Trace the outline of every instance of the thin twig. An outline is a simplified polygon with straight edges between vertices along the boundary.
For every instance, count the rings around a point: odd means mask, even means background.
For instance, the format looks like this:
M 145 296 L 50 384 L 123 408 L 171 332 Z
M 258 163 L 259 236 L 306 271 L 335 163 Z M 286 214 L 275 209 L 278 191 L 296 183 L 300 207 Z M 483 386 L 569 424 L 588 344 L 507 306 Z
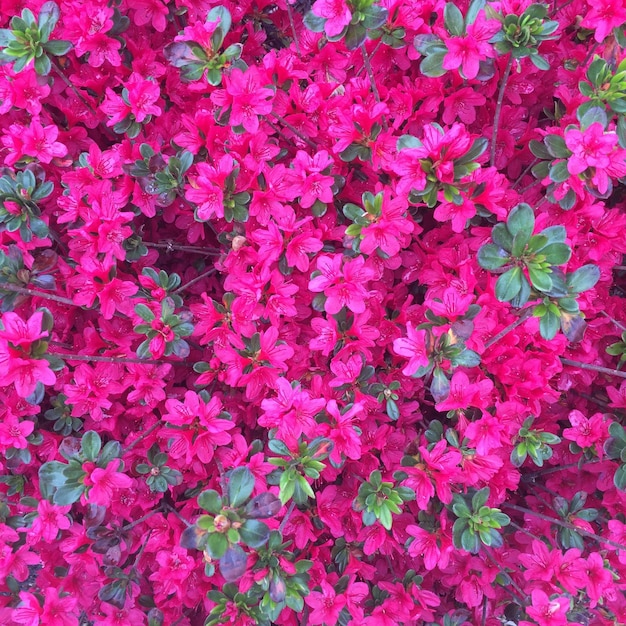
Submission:
M 612 317 L 604 311 L 601 310 L 600 313 L 610 320 L 619 328 L 623 331 L 626 331 L 626 327 Z
M 502 567 L 497 561 L 493 555 L 488 551 L 487 547 L 483 545 L 482 548 L 483 551 L 491 562 L 497 567 L 500 572 L 508 577 L 510 581 L 511 586 L 516 590 L 519 595 L 519 599 L 523 607 L 524 603 L 523 599 L 525 594 L 522 590 L 508 573 Z
M 287 522 L 295 507 L 295 501 L 292 500 L 292 501 L 278 529 L 278 531 L 282 534 Z
M 563 521 L 540 513 L 527 508 L 511 504 L 505 502 L 501 506 L 523 513 L 528 514 L 561 527 L 568 529 L 588 538 L 593 539 L 601 543 L 615 547 L 621 550 L 626 550 L 626 545 L 618 543 L 591 532 L 586 531 L 572 524 Z
M 158 427 L 162 425 L 159 419 L 154 424 L 145 431 L 136 439 L 127 446 L 126 448 L 122 449 L 121 454 L 122 456 L 131 450 L 139 443 L 144 440 L 154 432 Z
M 38 297 L 43 298 L 71 306 L 81 307 L 79 305 L 74 303 L 71 299 L 33 289 L 22 287 L 8 283 L 0 284 L 0 291 L 7 291 L 33 297 Z
M 277 114 L 272 111 L 271 115 L 293 133 L 308 145 L 314 149 L 318 150 L 318 145 L 313 141 L 302 133 L 295 127 L 286 120 Z
M 373 58 L 381 46 L 382 44 L 382 37 L 377 43 L 372 52 L 369 56 Z M 363 66 L 358 69 L 355 73 L 355 77 L 359 77 L 362 72 L 366 69 L 366 65 L 364 64 Z
M 571 463 L 554 467 L 545 468 L 522 476 L 522 480 L 526 482 L 534 482 L 538 477 L 547 475 L 561 471 L 569 469 L 578 468 L 580 469 L 579 462 Z M 602 461 L 600 459 L 597 459 L 586 462 L 584 465 L 588 465 L 598 463 Z
M 158 507 L 140 518 L 122 527 L 122 530 L 126 531 L 129 530 L 158 513 L 161 512 L 161 508 Z
M 490 156 L 490 166 L 495 167 L 497 136 L 498 134 L 500 117 L 506 88 L 509 76 L 512 68 L 513 60 L 512 54 L 509 57 L 501 82 L 494 118 Z
M 567 365 L 581 369 L 591 371 L 595 371 L 609 375 L 618 377 L 626 379 L 626 373 L 618 370 L 595 365 L 572 360 L 566 358 L 560 357 L 560 359 L 563 365 Z
M 626 269 L 626 265 L 617 265 L 612 268 L 615 269 L 619 271 L 625 271 Z
M 55 59 L 51 59 L 52 63 L 52 66 L 57 74 L 73 92 L 89 111 L 93 115 L 96 120 L 98 120 L 98 114 L 92 106 L 77 89 L 69 79 L 65 75 L 61 67 L 60 67 Z
M 119 363 L 126 363 L 152 365 L 163 365 L 182 366 L 189 367 L 189 364 L 184 362 L 171 361 L 152 359 L 146 359 L 122 357 L 104 356 L 88 355 L 64 353 L 50 353 L 51 356 L 55 356 L 68 361 L 77 361 Z
M 161 243 L 142 241 L 143 245 L 150 248 L 163 249 L 167 252 L 176 251 L 187 252 L 195 254 L 210 256 L 223 254 L 223 251 L 216 248 L 205 248 L 194 246 L 190 246 L 175 244 L 172 242 L 165 242 Z
M 484 349 L 487 349 L 496 343 L 511 331 L 522 324 L 531 316 L 532 312 L 532 308 L 526 308 L 522 313 L 519 318 L 510 324 L 497 334 L 485 343 Z
M 539 159 L 535 158 L 521 173 L 515 181 L 512 186 L 512 188 L 515 188 L 522 180 L 526 174 L 530 172 L 530 171 L 539 161 Z
M 166 502 L 165 501 L 164 506 L 177 517 L 188 527 L 190 527 L 194 525 L 187 520 L 172 506 L 168 503 Z
M 555 16 L 557 12 L 563 9 L 575 1 L 576 0 L 567 0 L 564 4 L 559 7 L 556 6 L 556 0 L 555 1 L 555 6 L 554 8 L 549 15 L 550 19 L 551 18 Z
M 367 51 L 363 42 L 360 47 L 361 49 L 365 67 L 368 75 L 373 93 L 377 102 L 381 102 L 380 94 L 377 87 L 375 78 Z
M 297 34 L 294 20 L 293 13 L 289 0 L 287 0 L 286 4 L 287 8 L 288 17 L 297 54 L 300 58 L 301 55 L 301 51 Z
M 178 294 L 185 290 L 189 287 L 207 277 L 211 275 L 217 271 L 215 267 L 213 267 L 199 275 L 193 279 L 182 285 L 173 292 L 173 294 Z

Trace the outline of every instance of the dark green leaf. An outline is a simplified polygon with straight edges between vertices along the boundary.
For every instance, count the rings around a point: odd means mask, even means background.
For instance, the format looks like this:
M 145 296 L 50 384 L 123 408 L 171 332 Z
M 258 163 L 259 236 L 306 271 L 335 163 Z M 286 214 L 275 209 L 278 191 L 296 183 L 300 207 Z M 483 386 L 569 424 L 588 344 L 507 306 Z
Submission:
M 81 440 L 81 447 L 82 453 L 86 460 L 94 462 L 101 450 L 102 441 L 98 433 L 94 431 L 87 431 L 83 436 Z
M 222 507 L 222 499 L 216 490 L 208 489 L 199 494 L 198 499 L 198 505 L 206 511 L 215 515 L 221 511 Z
M 522 287 L 522 273 L 520 267 L 514 267 L 506 272 L 497 279 L 495 290 L 495 294 L 497 299 L 502 302 L 506 302 L 512 300 L 519 292 Z
M 240 506 L 246 502 L 252 493 L 255 483 L 254 476 L 247 467 L 237 467 L 229 474 L 228 493 L 230 506 L 235 507 Z
M 270 531 L 267 525 L 263 522 L 253 519 L 249 519 L 240 527 L 239 531 L 242 541 L 251 548 L 255 549 L 265 544 L 269 540 Z
M 511 235 L 514 236 L 519 233 L 526 234 L 529 239 L 532 235 L 535 222 L 534 213 L 531 207 L 525 203 L 520 203 L 512 210 L 507 219 L 507 227 Z
M 447 2 L 444 8 L 444 26 L 451 35 L 460 37 L 464 34 L 465 28 L 463 16 L 458 7 L 453 2 Z
M 570 292 L 577 294 L 593 288 L 600 278 L 600 270 L 596 265 L 588 264 L 580 268 L 573 273 L 567 275 L 566 282 Z

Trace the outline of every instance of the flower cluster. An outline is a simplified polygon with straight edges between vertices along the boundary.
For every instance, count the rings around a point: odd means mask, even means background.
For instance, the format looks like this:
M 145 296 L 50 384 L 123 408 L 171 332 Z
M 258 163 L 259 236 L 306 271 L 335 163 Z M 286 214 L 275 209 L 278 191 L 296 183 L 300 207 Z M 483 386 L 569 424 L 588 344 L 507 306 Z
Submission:
M 0 5 L 0 623 L 8 626 L 427 625 L 607 626 L 626 622 L 626 373 L 626 237 L 626 11 L 621 0 L 458 0 L 324 0 L 271 3 L 267 0 L 34 0 Z

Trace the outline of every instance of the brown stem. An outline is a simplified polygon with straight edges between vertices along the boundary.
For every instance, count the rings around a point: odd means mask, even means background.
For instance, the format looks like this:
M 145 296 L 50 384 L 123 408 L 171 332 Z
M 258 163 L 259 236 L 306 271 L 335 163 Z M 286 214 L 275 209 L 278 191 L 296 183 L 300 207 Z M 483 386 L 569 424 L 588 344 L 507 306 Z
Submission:
M 147 247 L 166 250 L 166 252 L 179 251 L 202 255 L 219 255 L 223 253 L 223 251 L 216 248 L 205 248 L 194 246 L 190 246 L 175 244 L 172 242 L 166 242 L 160 243 L 143 241 L 142 243 Z
M 297 54 L 300 58 L 301 54 L 301 51 L 297 34 L 294 20 L 293 13 L 289 0 L 287 0 L 286 4 L 287 8 L 288 17 Z
M 360 46 L 365 66 L 376 101 L 379 102 L 381 101 L 380 95 L 377 87 L 375 78 L 367 51 L 364 43 Z
M 138 364 L 157 365 L 166 364 L 174 366 L 181 366 L 188 367 L 189 364 L 182 362 L 151 359 L 146 359 L 112 356 L 104 356 L 88 355 L 64 353 L 58 353 L 49 353 L 52 355 L 68 361 L 106 362 L 111 363 L 129 363 Z
M 287 522 L 295 507 L 295 501 L 292 500 L 292 501 L 278 529 L 278 531 L 282 534 Z
M 502 567 L 497 561 L 494 556 L 490 553 L 486 546 L 482 545 L 482 550 L 486 555 L 491 562 L 497 567 L 500 572 L 508 578 L 512 587 L 516 590 L 519 595 L 518 600 L 521 601 L 521 605 L 524 606 L 525 603 L 523 599 L 526 594 L 522 590 L 512 578 Z
M 600 313 L 610 320 L 619 328 L 623 331 L 626 331 L 626 327 L 622 324 L 613 318 L 604 311 L 601 310 Z
M 591 371 L 595 371 L 609 375 L 618 377 L 626 379 L 626 373 L 618 370 L 595 365 L 572 360 L 566 358 L 560 357 L 560 359 L 563 365 L 567 365 L 581 369 Z
M 95 118 L 98 121 L 98 114 L 91 105 L 78 90 L 73 84 L 65 75 L 62 69 L 58 64 L 56 60 L 51 58 L 52 66 L 57 74 L 73 92 Z
M 211 275 L 217 271 L 215 267 L 213 267 L 199 275 L 193 279 L 182 285 L 177 289 L 172 294 L 177 294 L 183 291 L 194 284 L 207 277 Z
M 566 528 L 588 538 L 593 539 L 601 543 L 615 547 L 622 550 L 626 550 L 626 545 L 624 545 L 602 537 L 594 533 L 586 531 L 569 523 L 563 521 L 540 513 L 527 508 L 511 504 L 505 502 L 501 506 L 523 513 L 528 514 L 561 527 Z
M 373 58 L 381 46 L 382 44 L 382 39 L 380 39 L 377 43 L 372 52 L 368 57 Z M 359 77 L 362 72 L 366 69 L 366 65 L 365 64 L 355 72 L 355 77 Z
M 151 511 L 145 515 L 138 519 L 131 522 L 123 527 L 122 530 L 129 530 L 158 513 L 162 511 L 159 506 L 158 508 Z
M 612 268 L 620 271 L 622 271 L 626 270 L 626 265 L 617 265 Z
M 575 1 L 576 0 L 567 0 L 564 4 L 559 7 L 556 6 L 556 0 L 555 0 L 555 4 L 554 8 L 549 15 L 550 18 L 554 17 L 558 11 L 562 10 L 563 9 Z
M 272 112 L 271 115 L 282 124 L 303 141 L 312 148 L 317 150 L 318 148 L 317 144 L 298 130 L 298 129 L 276 113 Z
M 8 283 L 0 284 L 0 291 L 7 291 L 27 296 L 44 298 L 50 300 L 66 305 L 80 307 L 80 305 L 75 304 L 71 299 L 33 289 L 22 287 Z
M 536 164 L 539 162 L 539 159 L 535 158 L 521 173 L 513 184 L 512 188 L 518 187 L 517 186 L 522 180 L 526 174 L 530 172 L 530 171 L 534 166 Z
M 509 76 L 512 68 L 513 60 L 512 54 L 510 55 L 503 75 L 501 81 L 496 108 L 494 115 L 494 119 L 492 137 L 490 155 L 490 166 L 494 168 L 496 156 L 496 145 L 502 106 L 505 92 Z
M 534 482 L 538 477 L 547 475 L 561 471 L 576 468 L 580 468 L 579 463 L 577 462 L 554 467 L 545 468 L 522 476 L 522 480 L 526 482 Z M 601 462 L 600 458 L 584 463 L 587 465 L 593 464 Z
M 139 436 L 139 437 L 132 442 L 125 448 L 122 450 L 121 454 L 122 456 L 131 450 L 139 443 L 144 440 L 156 430 L 161 424 L 160 420 L 156 422 Z
M 532 312 L 532 308 L 526 308 L 522 313 L 519 318 L 506 327 L 496 335 L 486 342 L 484 347 L 485 351 L 487 349 L 496 343 L 511 331 L 522 324 L 531 316 Z

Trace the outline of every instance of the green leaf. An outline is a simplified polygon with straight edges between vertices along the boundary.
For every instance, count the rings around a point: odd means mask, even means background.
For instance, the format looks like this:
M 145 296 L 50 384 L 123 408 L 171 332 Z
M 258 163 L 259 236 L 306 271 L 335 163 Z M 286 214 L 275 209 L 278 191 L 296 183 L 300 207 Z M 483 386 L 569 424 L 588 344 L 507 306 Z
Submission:
M 520 203 L 512 210 L 507 219 L 507 227 L 511 235 L 514 236 L 519 233 L 526 234 L 529 239 L 531 237 L 534 229 L 535 222 L 534 213 L 531 207 L 525 203 Z
M 529 276 L 533 286 L 539 291 L 548 292 L 552 287 L 552 280 L 550 274 L 544 271 L 532 267 L 527 268 L 529 272 Z
M 446 56 L 446 52 L 435 52 L 437 53 L 430 54 L 423 59 L 420 64 L 420 70 L 423 75 L 430 78 L 435 78 L 443 76 L 447 70 L 443 69 L 442 65 L 444 57 Z
M 386 402 L 386 412 L 389 418 L 395 421 L 399 419 L 400 413 L 398 407 L 396 403 L 393 399 L 389 398 Z
M 99 434 L 94 431 L 88 431 L 81 437 L 81 447 L 82 453 L 86 460 L 93 462 L 95 461 L 101 449 L 102 442 Z
M 550 311 L 548 311 L 540 320 L 540 333 L 543 338 L 547 340 L 553 339 L 557 333 L 560 327 L 560 318 Z
M 621 491 L 626 491 L 626 465 L 621 465 L 617 470 L 614 476 L 614 484 L 617 489 Z
M 459 494 L 455 494 L 452 509 L 455 515 L 460 518 L 467 518 L 471 517 L 472 513 L 469 508 L 463 497 Z
M 54 56 L 63 56 L 67 54 L 72 48 L 72 44 L 70 41 L 58 40 L 53 40 L 48 42 L 43 46 L 46 51 Z
M 253 475 L 247 467 L 239 467 L 232 470 L 229 476 L 228 491 L 228 495 L 230 506 L 237 507 L 245 503 L 251 495 L 255 485 L 255 480 Z
M 583 114 L 579 120 L 582 132 L 590 126 L 595 123 L 600 123 L 605 130 L 608 124 L 608 119 L 605 110 L 599 107 L 592 107 Z
M 221 511 L 222 507 L 222 499 L 216 490 L 208 489 L 199 494 L 198 499 L 198 505 L 206 511 L 215 515 Z
M 545 256 L 545 260 L 551 265 L 555 266 L 567 263 L 571 257 L 571 250 L 570 246 L 564 243 L 552 243 L 540 249 L 541 255 Z
M 571 151 L 566 146 L 564 138 L 558 135 L 551 134 L 544 137 L 544 142 L 550 155 L 555 158 L 562 159 L 566 159 L 572 155 Z
M 481 364 L 481 360 L 480 355 L 474 351 L 466 348 L 457 355 L 451 358 L 452 364 L 456 367 L 460 366 L 463 367 L 475 367 Z
M 480 549 L 480 543 L 479 536 L 475 533 L 469 528 L 466 528 L 463 532 L 461 536 L 461 548 L 473 554 L 477 554 Z
M 474 23 L 479 13 L 484 7 L 486 3 L 486 0 L 472 0 L 470 4 L 466 15 L 465 20 L 466 25 L 470 25 Z
M 303 20 L 304 26 L 309 30 L 316 33 L 323 32 L 326 21 L 326 19 L 316 15 L 310 10 L 305 16 Z
M 510 257 L 505 250 L 494 244 L 487 244 L 482 246 L 479 250 L 477 258 L 479 265 L 485 269 L 490 270 L 498 269 L 510 261 Z
M 58 488 L 53 497 L 53 503 L 59 506 L 65 506 L 70 505 L 78 501 L 85 490 L 85 486 L 82 484 L 72 484 L 68 485 L 64 485 Z
M 550 65 L 546 59 L 538 54 L 531 54 L 530 57 L 531 62 L 540 70 L 546 71 L 550 69 Z
M 423 146 L 422 142 L 414 136 L 405 134 L 400 137 L 397 142 L 396 147 L 397 151 L 400 151 L 404 149 L 410 149 L 419 148 Z
M 268 541 L 270 533 L 269 527 L 263 522 L 253 519 L 248 519 L 239 529 L 240 536 L 242 541 L 251 548 L 255 549 L 263 545 Z
M 155 319 L 155 315 L 149 307 L 144 304 L 137 304 L 134 309 L 134 312 L 143 320 L 147 322 L 151 322 Z
M 349 50 L 353 50 L 362 45 L 365 41 L 367 33 L 365 25 L 361 23 L 357 24 L 351 24 L 348 29 L 345 35 L 345 45 Z
M 529 148 L 531 152 L 534 156 L 543 160 L 551 160 L 552 156 L 544 145 L 544 144 L 540 142 L 532 139 L 529 143 Z
M 566 282 L 570 292 L 577 294 L 593 288 L 600 278 L 600 269 L 595 265 L 589 264 L 583 266 L 574 272 L 567 275 Z
M 496 282 L 495 293 L 497 299 L 502 302 L 506 302 L 511 300 L 518 294 L 522 287 L 522 273 L 520 267 L 514 267 L 500 276 Z
M 568 170 L 566 161 L 561 161 L 559 162 L 554 162 L 550 167 L 548 175 L 553 182 L 558 183 L 564 182 L 570 178 L 570 174 Z
M 378 518 L 382 526 L 387 530 L 391 530 L 392 526 L 392 516 L 390 510 L 386 506 L 382 506 Z
M 492 238 L 495 244 L 501 248 L 509 252 L 511 251 L 513 244 L 513 237 L 504 223 L 498 223 L 493 227 L 492 232 Z
M 220 559 L 225 553 L 228 548 L 228 542 L 227 538 L 223 533 L 214 532 L 209 534 L 206 546 L 206 550 L 211 558 L 216 559 Z
M 463 16 L 458 7 L 454 3 L 450 2 L 444 6 L 444 26 L 452 36 L 462 36 L 465 30 L 465 26 Z
M 34 65 L 35 70 L 38 75 L 42 76 L 46 76 L 50 73 L 51 69 L 51 62 L 49 58 L 45 53 L 41 57 L 35 58 Z
M 481 489 L 474 494 L 472 498 L 472 510 L 477 511 L 486 504 L 490 494 L 490 489 L 487 487 Z

